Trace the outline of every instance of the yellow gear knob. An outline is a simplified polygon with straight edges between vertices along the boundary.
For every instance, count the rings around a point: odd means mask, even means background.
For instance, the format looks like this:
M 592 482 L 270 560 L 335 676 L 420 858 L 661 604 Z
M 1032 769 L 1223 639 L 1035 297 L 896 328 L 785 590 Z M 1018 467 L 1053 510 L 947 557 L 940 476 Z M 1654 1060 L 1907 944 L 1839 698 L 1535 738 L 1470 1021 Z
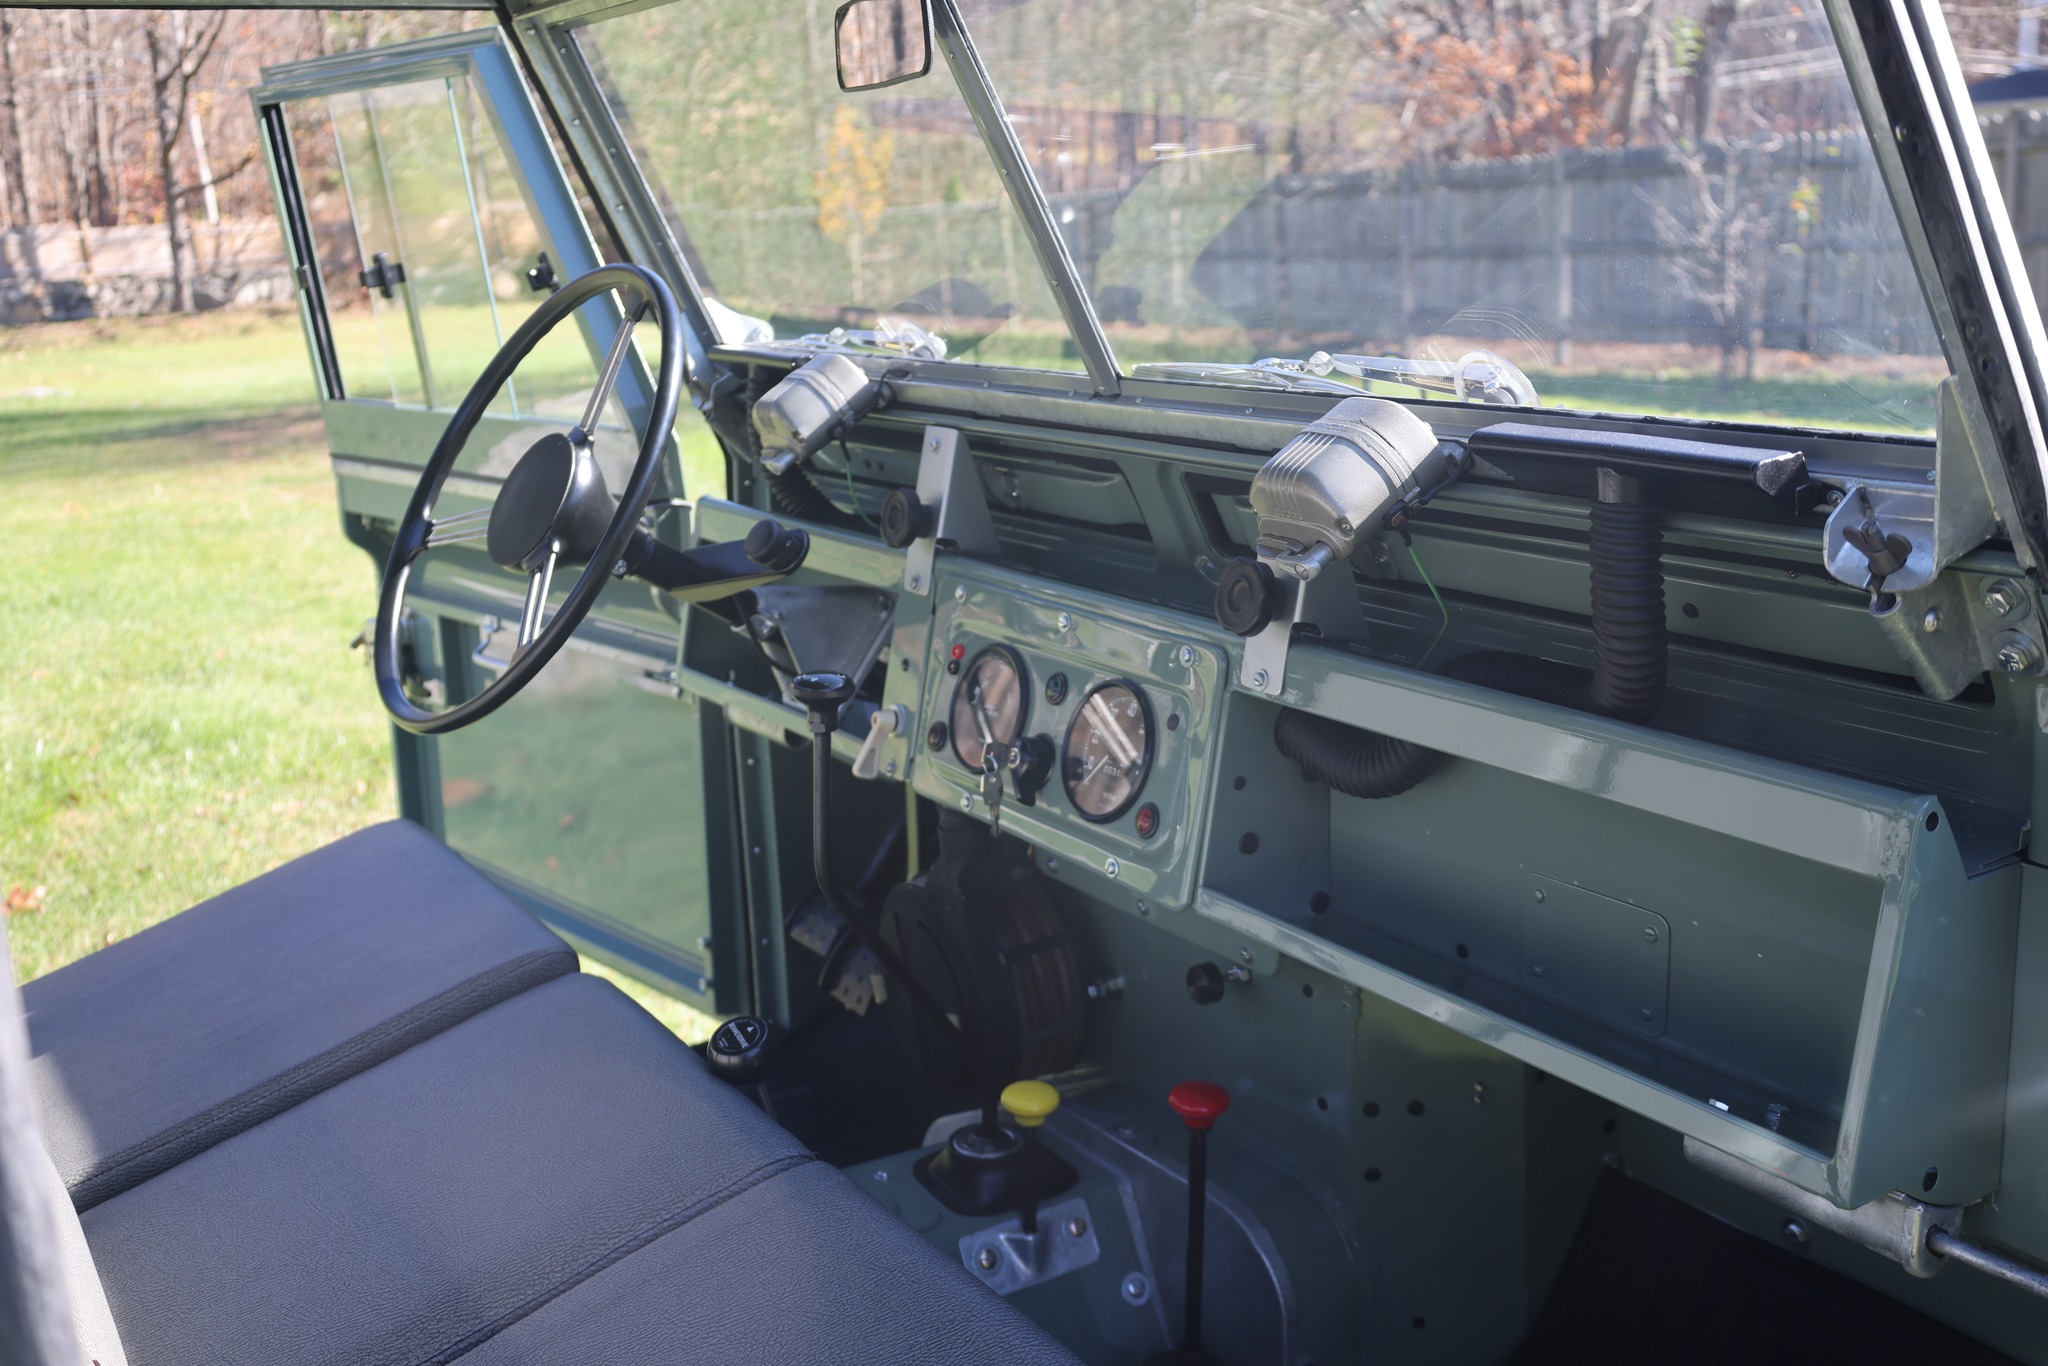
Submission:
M 1036 1128 L 1060 1106 L 1060 1094 L 1052 1085 L 1038 1081 L 1017 1081 L 1005 1087 L 1000 1096 L 1001 1105 L 1025 1128 Z

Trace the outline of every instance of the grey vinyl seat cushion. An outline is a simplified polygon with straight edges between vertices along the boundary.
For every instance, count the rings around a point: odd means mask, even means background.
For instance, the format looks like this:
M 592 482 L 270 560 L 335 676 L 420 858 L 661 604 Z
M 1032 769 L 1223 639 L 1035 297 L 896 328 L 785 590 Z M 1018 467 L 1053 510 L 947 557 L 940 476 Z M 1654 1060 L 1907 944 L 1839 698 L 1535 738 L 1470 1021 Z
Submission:
M 488 1009 L 89 1209 L 81 1219 L 130 1360 L 140 1366 L 320 1363 L 845 1362 L 1072 1362 L 1064 1349 L 915 1235 L 704 1068 L 694 1054 L 608 984 L 580 974 L 543 984 Z
M 77 1208 L 83 1211 L 520 992 L 577 969 L 573 950 L 417 825 L 393 822 L 358 832 L 23 987 L 31 1044 L 31 1082 L 48 1149 Z

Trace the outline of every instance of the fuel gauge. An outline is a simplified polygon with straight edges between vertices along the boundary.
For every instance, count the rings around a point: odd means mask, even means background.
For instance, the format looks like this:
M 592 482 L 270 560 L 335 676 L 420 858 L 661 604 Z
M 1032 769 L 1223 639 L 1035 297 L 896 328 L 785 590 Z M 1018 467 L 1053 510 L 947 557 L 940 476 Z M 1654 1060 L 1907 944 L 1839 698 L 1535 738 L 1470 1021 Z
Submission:
M 985 752 L 992 747 L 999 753 L 1017 740 L 1023 729 L 1026 695 L 1022 664 L 1014 653 L 1002 646 L 990 646 L 977 654 L 962 673 L 954 692 L 949 717 L 955 755 L 971 772 L 982 772 Z

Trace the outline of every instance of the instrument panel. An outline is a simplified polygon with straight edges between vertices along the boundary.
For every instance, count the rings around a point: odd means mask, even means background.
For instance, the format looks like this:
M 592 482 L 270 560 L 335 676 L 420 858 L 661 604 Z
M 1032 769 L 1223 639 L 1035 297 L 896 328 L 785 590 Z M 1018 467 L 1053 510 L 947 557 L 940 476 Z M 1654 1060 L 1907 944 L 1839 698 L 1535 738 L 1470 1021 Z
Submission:
M 1057 877 L 1093 875 L 1120 883 L 1149 904 L 1184 904 L 1190 897 L 1204 778 L 1220 724 L 1228 654 L 1197 627 L 1181 639 L 1125 615 L 1129 605 L 1061 589 L 1057 601 L 1036 596 L 1037 582 L 1005 571 L 962 566 L 937 585 L 913 783 L 922 794 L 990 820 L 1040 848 L 1043 867 Z

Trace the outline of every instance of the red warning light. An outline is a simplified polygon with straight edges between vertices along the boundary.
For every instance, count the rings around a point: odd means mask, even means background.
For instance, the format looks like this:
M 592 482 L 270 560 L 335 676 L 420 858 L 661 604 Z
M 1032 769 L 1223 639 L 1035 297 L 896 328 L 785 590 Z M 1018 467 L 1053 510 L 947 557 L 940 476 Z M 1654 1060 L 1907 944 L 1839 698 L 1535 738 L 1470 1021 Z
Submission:
M 963 644 L 956 643 L 951 648 L 950 656 L 953 661 L 959 661 L 963 659 L 965 654 L 965 648 Z

